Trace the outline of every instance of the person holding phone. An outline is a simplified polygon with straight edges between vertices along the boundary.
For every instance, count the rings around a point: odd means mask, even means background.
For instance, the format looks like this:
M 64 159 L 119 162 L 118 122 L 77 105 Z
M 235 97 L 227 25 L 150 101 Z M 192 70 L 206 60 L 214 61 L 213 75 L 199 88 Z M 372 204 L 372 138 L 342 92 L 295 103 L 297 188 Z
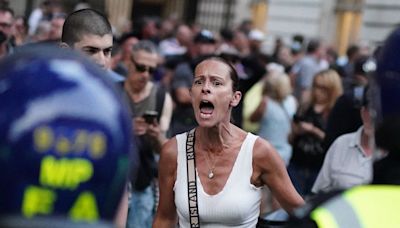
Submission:
M 140 164 L 136 181 L 131 182 L 132 188 L 132 193 L 128 215 L 127 227 L 151 227 L 156 199 L 154 196 L 157 191 L 155 178 L 157 173 L 157 166 L 155 154 L 160 152 L 161 145 L 166 141 L 166 133 L 169 127 L 172 114 L 172 99 L 168 93 L 163 88 L 152 82 L 152 74 L 155 70 L 158 62 L 159 54 L 155 45 L 151 41 L 143 40 L 133 46 L 131 62 L 128 66 L 128 76 L 123 85 L 124 91 L 127 97 L 132 114 L 134 125 L 133 131 L 136 136 L 140 160 Z
M 327 119 L 331 110 L 337 99 L 343 92 L 340 76 L 333 70 L 323 70 L 314 76 L 311 88 L 311 97 L 310 102 L 301 104 L 293 120 L 292 129 L 289 139 L 293 148 L 293 153 L 288 167 L 288 171 L 292 181 L 298 192 L 304 197 L 311 195 L 311 189 L 314 182 L 322 165 L 325 154 L 323 147 L 323 141 L 325 137 L 325 130 Z

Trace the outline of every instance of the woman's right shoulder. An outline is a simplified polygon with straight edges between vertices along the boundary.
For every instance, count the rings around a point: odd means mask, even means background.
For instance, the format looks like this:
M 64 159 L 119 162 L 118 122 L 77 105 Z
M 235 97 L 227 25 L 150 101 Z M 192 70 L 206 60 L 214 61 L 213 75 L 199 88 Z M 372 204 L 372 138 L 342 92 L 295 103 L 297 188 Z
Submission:
M 175 160 L 176 160 L 178 148 L 177 147 L 177 138 L 175 135 L 174 137 L 168 140 L 167 141 L 167 142 L 163 144 L 161 152 L 161 156 L 164 156 L 166 158 L 175 158 Z

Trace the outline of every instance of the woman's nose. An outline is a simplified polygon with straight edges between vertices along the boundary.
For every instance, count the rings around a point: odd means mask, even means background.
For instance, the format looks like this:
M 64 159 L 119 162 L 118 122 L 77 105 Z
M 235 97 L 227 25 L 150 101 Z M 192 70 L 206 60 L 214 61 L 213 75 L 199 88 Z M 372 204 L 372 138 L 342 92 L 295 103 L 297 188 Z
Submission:
M 205 93 L 210 93 L 211 92 L 209 87 L 209 83 L 207 82 L 205 83 L 204 84 L 202 88 L 202 92 Z

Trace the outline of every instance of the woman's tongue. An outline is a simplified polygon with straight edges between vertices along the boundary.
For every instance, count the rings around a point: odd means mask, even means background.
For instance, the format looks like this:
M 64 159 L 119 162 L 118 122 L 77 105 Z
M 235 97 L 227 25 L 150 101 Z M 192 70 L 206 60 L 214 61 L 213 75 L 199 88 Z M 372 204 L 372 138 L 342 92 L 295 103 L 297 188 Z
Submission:
M 202 107 L 200 110 L 200 114 L 202 118 L 207 118 L 211 117 L 212 114 L 214 109 L 213 107 Z

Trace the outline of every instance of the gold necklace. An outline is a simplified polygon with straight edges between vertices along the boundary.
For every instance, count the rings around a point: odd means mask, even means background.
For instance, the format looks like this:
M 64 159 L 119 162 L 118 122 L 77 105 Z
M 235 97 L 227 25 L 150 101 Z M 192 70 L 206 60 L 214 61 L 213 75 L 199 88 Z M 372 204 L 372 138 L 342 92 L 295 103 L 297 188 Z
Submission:
M 214 175 L 215 177 L 214 172 L 215 166 L 217 159 L 212 160 L 209 156 L 209 153 L 207 152 L 205 152 L 206 154 L 205 158 L 208 169 L 208 177 L 209 179 L 213 179 Z M 212 162 L 212 166 L 210 168 L 210 164 L 209 160 L 213 161 Z

